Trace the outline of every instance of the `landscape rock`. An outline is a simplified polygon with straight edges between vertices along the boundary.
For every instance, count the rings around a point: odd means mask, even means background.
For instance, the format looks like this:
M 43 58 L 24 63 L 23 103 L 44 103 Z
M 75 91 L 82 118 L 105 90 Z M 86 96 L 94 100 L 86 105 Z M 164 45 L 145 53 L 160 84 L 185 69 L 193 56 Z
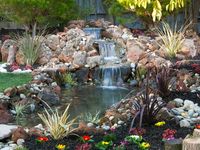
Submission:
M 0 124 L 7 123 L 11 122 L 12 118 L 12 115 L 9 113 L 7 104 L 3 103 L 0 103 L 0 117 L 1 115 L 0 120 Z
M 78 65 L 80 67 L 84 66 L 86 62 L 86 58 L 87 54 L 85 51 L 77 51 L 79 52 L 75 52 L 73 56 L 74 60 L 73 59 L 73 64 Z
M 24 139 L 24 140 L 28 138 L 28 134 L 26 132 L 22 127 L 19 127 L 13 131 L 12 134 L 12 139 L 11 137 L 12 141 L 14 141 L 16 144 L 19 139 Z
M 17 126 L 13 125 L 0 124 L 0 140 L 10 137 L 12 133 L 12 130 L 17 129 L 15 128 L 19 128 Z
M 10 46 L 14 46 L 16 43 L 14 40 L 8 39 L 6 40 L 5 40 L 1 48 L 2 61 L 5 62 L 7 62 L 8 57 L 9 49 Z
M 186 56 L 187 57 L 195 57 L 197 54 L 197 50 L 195 46 L 194 39 L 185 39 L 183 43 L 183 45 L 180 51 L 180 52 Z
M 184 119 L 185 120 L 181 120 L 180 123 L 180 127 L 190 127 L 190 125 L 189 121 L 188 121 Z
M 47 38 L 45 44 L 46 42 L 46 45 L 54 51 L 56 50 L 60 43 L 59 36 L 57 35 L 49 35 Z
M 87 65 L 89 65 L 90 68 L 93 68 L 102 64 L 103 64 L 103 57 L 101 56 L 94 56 L 90 57 L 87 57 L 87 61 L 86 59 Z

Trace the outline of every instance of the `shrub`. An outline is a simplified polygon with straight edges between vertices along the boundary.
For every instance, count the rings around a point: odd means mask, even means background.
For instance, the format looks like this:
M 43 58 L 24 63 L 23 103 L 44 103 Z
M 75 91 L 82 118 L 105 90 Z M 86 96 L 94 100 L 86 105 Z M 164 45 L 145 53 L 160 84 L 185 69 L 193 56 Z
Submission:
M 189 26 L 190 24 L 183 26 L 179 29 L 177 29 L 177 25 L 174 25 L 176 26 L 172 28 L 168 23 L 163 22 L 161 23 L 162 27 L 158 28 L 156 28 L 156 32 L 157 32 L 162 42 L 162 44 L 158 43 L 159 46 L 160 44 L 161 49 L 166 53 L 167 57 L 172 58 L 174 58 L 178 52 L 179 52 L 182 47 L 184 40 L 184 34 L 186 30 Z
M 39 116 L 47 127 L 51 135 L 55 140 L 64 138 L 64 137 L 69 135 L 75 130 L 72 126 L 75 124 L 76 118 L 73 119 L 69 121 L 70 114 L 69 116 L 68 112 L 70 104 L 68 104 L 64 112 L 60 115 L 59 114 L 57 109 L 54 111 L 47 105 L 50 109 L 50 113 L 47 109 L 45 109 L 45 113 L 41 114 L 38 114 Z

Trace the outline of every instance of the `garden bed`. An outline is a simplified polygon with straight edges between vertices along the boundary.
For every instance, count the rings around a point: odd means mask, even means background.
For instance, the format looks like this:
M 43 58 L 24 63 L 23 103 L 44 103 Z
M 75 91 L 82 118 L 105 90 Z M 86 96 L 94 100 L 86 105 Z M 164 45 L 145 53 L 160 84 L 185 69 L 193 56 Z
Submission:
M 192 133 L 192 129 L 188 128 L 180 128 L 175 122 L 171 121 L 172 122 L 168 122 L 163 126 L 157 127 L 154 125 L 148 126 L 144 126 L 144 129 L 146 129 L 146 133 L 143 135 L 143 139 L 151 144 L 150 150 L 163 150 L 164 148 L 164 144 L 162 141 L 162 134 L 164 130 L 169 129 L 173 129 L 177 131 L 175 135 L 176 138 L 180 138 L 185 139 L 186 135 Z M 77 149 L 75 148 L 80 142 L 81 144 L 80 138 L 75 136 L 70 136 L 61 140 L 56 141 L 50 138 L 49 141 L 42 143 L 37 143 L 36 140 L 37 137 L 33 136 L 26 140 L 25 146 L 30 150 L 47 150 L 51 149 L 52 150 L 56 149 L 55 145 L 59 144 L 63 144 L 68 145 L 69 149 L 69 150 L 73 150 Z M 123 141 L 125 137 L 129 135 L 128 131 L 130 126 L 129 122 L 128 125 L 117 128 L 114 132 L 112 131 L 107 132 L 107 134 L 112 133 L 113 133 L 117 136 L 116 141 L 112 142 L 115 143 L 112 145 L 119 145 L 121 144 L 119 143 Z M 105 133 L 100 134 L 82 133 L 76 133 L 80 136 L 87 135 L 93 135 L 94 144 L 93 142 L 91 150 L 97 150 L 97 148 L 95 148 L 95 144 L 102 140 L 105 134 Z M 136 150 L 139 148 L 134 144 L 130 144 L 125 148 L 128 150 Z M 114 146 L 110 148 L 108 148 L 112 150 Z

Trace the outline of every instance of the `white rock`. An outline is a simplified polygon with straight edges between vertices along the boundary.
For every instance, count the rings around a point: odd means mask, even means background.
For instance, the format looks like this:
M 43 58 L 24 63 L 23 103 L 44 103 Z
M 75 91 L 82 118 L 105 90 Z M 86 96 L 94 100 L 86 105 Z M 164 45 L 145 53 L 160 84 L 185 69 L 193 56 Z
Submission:
M 40 129 L 44 129 L 42 124 L 39 124 L 34 127 L 35 128 Z
M 135 63 L 131 63 L 131 68 L 135 68 L 136 66 L 136 64 Z
M 18 139 L 17 141 L 17 145 L 24 145 L 22 144 L 26 141 L 23 139 Z
M 120 125 L 124 124 L 124 121 L 119 120 L 118 123 Z
M 177 107 L 179 107 L 183 105 L 183 100 L 180 98 L 175 98 L 173 101 L 175 102 Z
M 57 86 L 57 84 L 58 83 L 54 82 L 52 83 L 51 84 L 52 88 L 53 87 Z
M 180 127 L 190 127 L 190 125 L 189 121 L 188 121 L 184 119 L 185 120 L 181 120 L 180 123 Z
M 20 94 L 20 98 L 23 99 L 27 98 L 26 97 L 24 94 Z
M 18 128 L 18 126 L 12 125 L 10 125 L 0 124 L 0 140 L 3 139 L 4 139 L 10 136 L 12 132 L 11 130 L 13 130 L 17 128 Z
M 181 108 L 174 108 L 171 110 L 175 115 L 179 115 L 184 112 L 183 108 L 179 107 Z
M 194 102 L 190 100 L 185 100 L 184 103 L 184 107 L 183 105 L 184 109 L 188 110 L 193 108 L 194 106 Z
M 191 118 L 193 116 L 194 112 L 193 108 L 192 110 L 191 108 L 188 112 L 188 114 Z
M 114 119 L 114 116 L 110 116 L 109 119 L 110 121 Z
M 10 147 L 5 147 L 0 150 L 14 150 L 14 148 Z
M 102 128 L 107 131 L 110 129 L 110 126 L 104 125 L 102 125 Z
M 94 127 L 94 124 L 92 123 L 87 123 L 87 127 L 91 127 L 89 128 Z
M 192 116 L 192 117 L 196 117 L 194 118 L 198 117 L 199 114 L 198 113 L 194 113 Z

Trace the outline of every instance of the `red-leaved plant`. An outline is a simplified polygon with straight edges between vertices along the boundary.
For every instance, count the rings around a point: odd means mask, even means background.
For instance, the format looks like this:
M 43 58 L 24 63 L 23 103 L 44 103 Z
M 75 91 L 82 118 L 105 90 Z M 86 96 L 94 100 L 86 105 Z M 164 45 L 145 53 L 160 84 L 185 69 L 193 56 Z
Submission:
M 171 140 L 175 139 L 174 135 L 175 135 L 177 131 L 172 129 L 168 129 L 164 130 L 164 131 L 162 135 L 162 140 L 164 141 Z
M 75 150 L 90 150 L 92 147 L 92 145 L 88 143 L 83 143 L 85 144 L 78 144 L 75 148 Z
M 129 134 L 142 136 L 143 135 L 147 132 L 146 131 L 144 128 L 136 127 L 137 128 L 132 128 L 129 130 Z
M 19 69 L 21 67 L 16 63 L 15 62 L 11 64 L 10 69 L 11 70 L 13 71 Z
M 200 65 L 198 64 L 192 64 L 191 66 L 194 70 L 194 72 L 200 74 Z

